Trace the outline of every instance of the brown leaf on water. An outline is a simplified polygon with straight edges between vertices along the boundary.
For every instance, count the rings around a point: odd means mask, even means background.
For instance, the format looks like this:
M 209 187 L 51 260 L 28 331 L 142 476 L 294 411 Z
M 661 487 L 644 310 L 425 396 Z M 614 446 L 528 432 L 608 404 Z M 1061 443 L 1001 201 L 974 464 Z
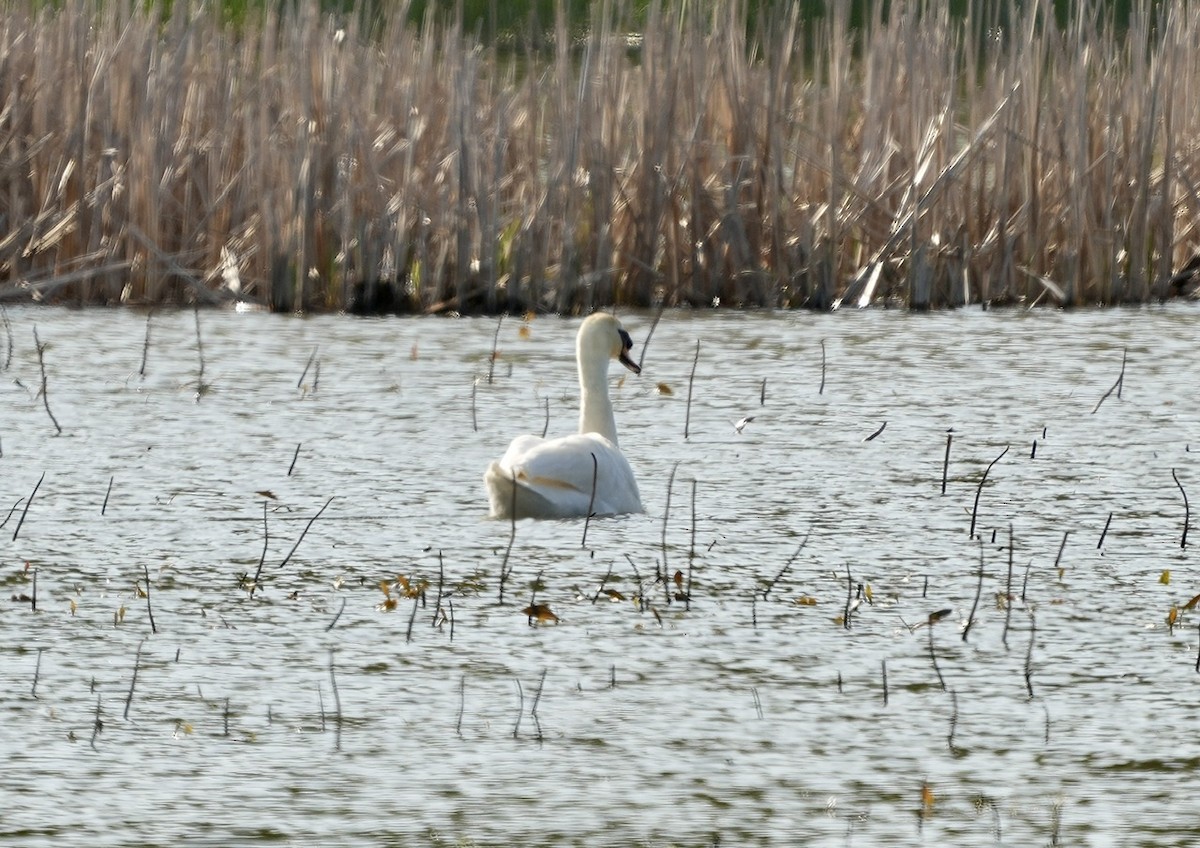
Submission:
M 1189 600 L 1183 607 L 1184 610 L 1189 610 L 1194 608 L 1200 601 L 1200 595 L 1196 595 L 1196 596 Z
M 382 611 L 394 611 L 398 605 L 398 599 L 389 595 L 384 601 L 377 605 L 377 610 Z
M 659 382 L 657 385 L 657 390 L 659 394 L 667 396 L 673 396 L 673 391 L 667 383 L 663 382 Z
M 673 580 L 677 588 L 682 588 L 683 584 L 683 580 L 684 576 L 682 570 L 677 570 L 673 576 Z
M 923 781 L 921 789 L 921 809 L 920 813 L 923 818 L 932 814 L 936 799 L 932 789 L 927 781 Z
M 604 594 L 612 600 L 615 601 L 622 601 L 626 600 L 625 595 L 614 589 L 605 589 Z
M 536 603 L 523 609 L 522 613 L 526 615 L 529 619 L 542 623 L 548 622 L 559 623 L 559 619 L 550 609 L 547 605 Z
M 815 606 L 818 602 L 814 596 L 803 595 L 795 599 L 794 603 L 797 605 L 810 606 Z
M 520 339 L 527 340 L 531 338 L 531 328 L 527 325 L 522 325 L 518 330 L 518 335 Z
M 522 321 L 527 324 L 532 322 L 536 319 L 537 315 L 535 311 L 529 310 L 524 313 L 522 317 Z
M 273 500 L 277 500 L 277 497 L 269 490 L 259 490 L 255 492 L 255 494 L 262 497 Z
M 1173 628 L 1177 622 L 1179 615 L 1179 608 L 1173 605 L 1170 609 L 1167 618 L 1168 627 Z
M 396 583 L 400 590 L 400 594 L 407 598 L 415 598 L 419 596 L 424 592 L 428 585 L 427 581 L 423 580 L 412 582 L 405 576 L 401 575 L 396 577 Z
M 951 615 L 953 613 L 952 609 L 947 608 L 930 613 L 928 619 L 928 623 L 931 625 L 940 621 Z

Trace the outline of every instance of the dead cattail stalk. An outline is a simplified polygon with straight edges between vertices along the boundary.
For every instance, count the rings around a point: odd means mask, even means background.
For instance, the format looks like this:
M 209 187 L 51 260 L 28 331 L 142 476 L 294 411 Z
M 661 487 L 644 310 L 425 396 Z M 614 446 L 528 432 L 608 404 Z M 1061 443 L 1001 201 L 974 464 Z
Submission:
M 37 581 L 38 569 L 34 568 L 32 571 L 32 584 L 30 602 L 32 612 L 37 612 Z
M 1116 390 L 1118 399 L 1120 399 L 1126 365 L 1127 355 L 1127 346 L 1123 351 L 1121 367 L 1119 375 L 1113 385 L 1100 399 L 1092 410 L 1092 414 L 1095 414 L 1106 399 Z
M 700 340 L 697 339 L 695 352 L 691 371 L 689 377 L 687 401 L 685 411 L 685 440 L 689 438 L 690 420 L 690 412 L 693 395 L 694 380 L 700 349 Z
M 143 564 L 148 617 L 152 632 L 152 634 L 156 634 L 157 632 L 152 611 L 150 592 L 150 580 L 147 566 Z
M 332 630 L 336 625 L 345 609 L 347 601 L 343 596 L 341 605 L 338 612 L 330 622 L 325 629 L 327 633 Z
M 975 497 L 970 528 L 969 538 L 974 540 L 979 501 L 982 489 L 992 468 L 1009 450 L 1009 446 L 1006 446 L 1004 450 L 988 465 L 978 485 Z
M 976 595 L 966 624 L 962 633 L 962 640 L 966 642 L 975 620 L 975 616 L 981 596 L 982 592 L 984 576 L 984 548 L 982 540 L 979 540 L 979 547 L 980 561 L 978 574 L 977 589 Z
M 56 430 L 56 434 L 61 434 L 62 429 L 50 408 L 48 401 L 48 382 L 44 360 L 45 345 L 41 343 L 38 337 L 36 325 L 34 326 L 33 331 L 41 376 L 41 387 L 40 392 L 45 409 L 53 424 Z
M 948 476 L 948 467 L 953 433 L 953 429 L 949 429 L 947 433 L 945 452 L 944 456 L 941 489 L 942 496 L 946 493 Z
M 864 442 L 869 442 L 874 440 L 882 434 L 887 425 L 886 420 L 878 429 L 863 439 Z
M 313 524 L 323 513 L 335 497 L 331 496 L 312 518 L 310 518 L 304 529 L 288 554 L 278 566 L 280 568 L 284 567 L 290 560 L 302 542 L 307 533 L 311 528 Z
M 1002 634 L 1002 642 L 1006 650 L 1008 649 L 1007 636 L 1011 620 L 1011 615 L 1014 599 L 1012 593 L 1012 582 L 1014 555 L 1013 530 L 1011 521 L 1009 527 L 1008 560 L 1008 565 L 1004 596 L 1005 606 L 1005 622 Z
M 547 673 L 547 669 L 543 669 L 539 680 L 539 684 L 535 694 L 531 708 L 531 717 L 534 719 L 537 730 L 537 740 L 542 741 L 542 733 L 540 725 L 540 720 L 537 713 L 538 707 L 542 694 Z
M 13 534 L 12 539 L 14 542 L 16 540 L 30 507 L 45 476 L 45 472 L 43 472 L 25 504 Z
M 139 641 L 135 657 L 135 663 L 132 674 L 130 686 L 124 708 L 123 719 L 127 721 L 129 714 L 140 665 L 140 656 L 145 639 Z
M 544 439 L 548 432 L 548 428 L 550 420 L 549 407 L 549 399 L 547 396 L 544 400 L 544 408 L 545 410 L 543 430 L 541 435 Z
M 1185 509 L 1185 515 L 1184 519 L 1180 545 L 1182 550 L 1186 548 L 1188 529 L 1190 521 L 1190 508 L 1187 495 L 1178 477 L 1174 468 L 1172 468 L 1171 473 L 1174 480 L 1180 491 L 1184 501 Z
M 1097 544 L 1097 550 L 1101 549 L 1103 545 L 1113 517 L 1114 513 L 1110 511 L 1100 537 Z
M 586 543 L 587 535 L 593 511 L 596 489 L 598 473 L 598 462 L 595 453 L 591 452 L 591 457 L 593 465 L 593 472 L 590 495 L 581 544 L 581 548 L 586 548 Z
M 657 326 L 663 314 L 666 304 L 666 300 L 664 297 L 660 302 L 654 318 L 643 342 L 638 362 L 639 370 L 641 370 L 646 350 Z

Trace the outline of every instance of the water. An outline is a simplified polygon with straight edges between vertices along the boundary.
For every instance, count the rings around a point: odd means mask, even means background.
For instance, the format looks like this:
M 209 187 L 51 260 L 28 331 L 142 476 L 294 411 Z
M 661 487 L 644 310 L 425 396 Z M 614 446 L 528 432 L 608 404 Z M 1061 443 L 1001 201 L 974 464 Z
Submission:
M 518 523 L 502 605 L 497 604 L 510 525 L 487 519 L 481 472 L 516 433 L 542 431 L 563 435 L 575 426 L 574 320 L 503 321 L 493 384 L 486 383 L 495 320 L 302 318 L 201 312 L 206 391 L 195 400 L 199 359 L 193 313 L 154 315 L 145 376 L 140 375 L 146 317 L 133 312 L 8 308 L 14 358 L 0 385 L 0 514 L 5 594 L 38 598 L 8 603 L 0 624 L 6 683 L 0 691 L 0 843 L 17 846 L 198 844 L 381 845 L 1193 845 L 1200 833 L 1187 798 L 1200 757 L 1196 611 L 1169 629 L 1168 612 L 1200 591 L 1193 558 L 1200 527 L 1183 549 L 1184 490 L 1200 504 L 1200 421 L 1194 308 L 1096 312 L 686 314 L 665 317 L 652 337 L 640 379 L 611 372 L 622 445 L 640 479 L 646 515 L 592 521 L 584 549 L 582 521 Z M 692 587 L 690 611 L 652 579 L 662 557 Z M 381 580 L 428 581 L 425 607 L 404 596 L 387 611 Z M 532 627 L 521 611 L 535 593 L 561 620 Z M 52 424 L 42 403 L 33 325 L 44 344 Z M 848 578 L 870 592 L 844 627 Z M 982 472 L 1007 447 L 978 496 L 977 543 L 968 536 Z M 625 601 L 591 600 L 607 572 Z M 650 316 L 625 316 L 639 353 Z M 982 548 L 983 588 L 968 642 L 960 638 L 976 598 Z M 245 584 L 263 559 L 263 590 L 250 600 Z M 940 494 L 947 433 L 953 428 L 947 492 Z M 1126 348 L 1125 382 L 1092 412 L 1119 375 Z M 27 496 L 46 474 L 13 541 Z M 445 598 L 434 627 L 440 562 Z M 937 610 L 951 611 L 931 629 L 919 625 Z M 689 376 L 700 340 L 688 421 Z M 151 628 L 142 569 L 150 574 Z

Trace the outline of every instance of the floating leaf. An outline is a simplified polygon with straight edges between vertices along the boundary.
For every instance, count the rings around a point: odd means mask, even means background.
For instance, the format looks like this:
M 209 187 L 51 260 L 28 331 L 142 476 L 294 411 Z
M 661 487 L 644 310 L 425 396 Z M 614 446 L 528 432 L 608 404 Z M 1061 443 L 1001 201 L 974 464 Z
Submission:
M 663 382 L 659 382 L 657 385 L 657 390 L 659 394 L 667 396 L 673 396 L 673 391 L 667 383 Z
M 540 623 L 551 621 L 556 624 L 559 623 L 559 619 L 550 609 L 547 605 L 536 603 L 523 609 L 522 613 L 526 615 L 529 619 L 534 620 Z
M 255 492 L 255 494 L 262 497 L 273 500 L 277 500 L 277 497 L 269 490 L 259 490 Z
M 928 620 L 930 625 L 942 620 L 952 614 L 953 610 L 951 609 L 943 609 L 929 614 Z
M 604 594 L 614 601 L 623 601 L 627 599 L 618 591 L 614 589 L 605 589 Z
M 864 585 L 864 595 L 868 603 L 873 605 L 873 595 L 871 587 L 869 583 Z
M 1161 574 L 1159 578 L 1159 582 L 1164 585 L 1169 585 L 1170 581 L 1170 569 L 1164 569 Z
M 795 599 L 794 603 L 798 605 L 809 606 L 815 606 L 818 602 L 814 596 L 803 595 Z
M 684 576 L 682 570 L 678 570 L 674 573 L 673 580 L 677 588 L 682 588 Z
M 1189 610 L 1195 607 L 1200 601 L 1200 595 L 1196 595 L 1184 605 L 1183 610 Z
M 391 585 L 388 581 L 384 580 L 379 582 L 379 589 L 386 595 L 390 596 Z
M 1177 621 L 1179 616 L 1179 607 L 1172 605 L 1167 617 L 1167 622 L 1168 626 L 1173 628 Z
M 74 599 L 70 599 L 70 612 L 72 617 L 74 617 L 76 613 L 77 607 L 77 603 Z
M 398 600 L 399 599 L 389 596 L 375 608 L 380 611 L 394 611 L 398 605 Z
M 520 339 L 527 340 L 531 338 L 531 329 L 526 325 L 522 325 L 518 330 L 518 335 Z
M 931 814 L 936 801 L 936 799 L 931 787 L 927 781 L 923 781 L 921 789 L 921 808 L 923 816 Z

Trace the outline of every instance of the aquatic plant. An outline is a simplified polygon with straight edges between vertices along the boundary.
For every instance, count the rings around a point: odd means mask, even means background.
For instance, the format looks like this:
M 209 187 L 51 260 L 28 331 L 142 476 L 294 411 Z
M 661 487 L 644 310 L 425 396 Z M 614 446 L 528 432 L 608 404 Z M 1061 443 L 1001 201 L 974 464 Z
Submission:
M 455 16 L 411 24 L 409 3 L 381 16 L 375 3 L 335 13 L 314 2 L 250 5 L 232 19 L 216 4 L 145 5 L 81 0 L 50 4 L 8 0 L 0 27 L 0 296 L 83 304 L 257 302 L 276 310 L 425 311 L 587 311 L 606 304 L 832 308 L 890 301 L 916 309 L 978 303 L 1106 304 L 1147 301 L 1191 292 L 1200 248 L 1200 106 L 1194 94 L 1200 84 L 1200 16 L 1190 0 L 1158 9 L 1140 2 L 1120 21 L 1107 3 L 1081 2 L 1065 15 L 1049 0 L 1009 8 L 974 2 L 960 18 L 934 3 L 879 4 L 856 26 L 848 0 L 831 3 L 825 17 L 804 19 L 793 4 L 663 4 L 593 3 L 586 33 L 560 7 L 553 24 L 523 47 L 483 41 Z

